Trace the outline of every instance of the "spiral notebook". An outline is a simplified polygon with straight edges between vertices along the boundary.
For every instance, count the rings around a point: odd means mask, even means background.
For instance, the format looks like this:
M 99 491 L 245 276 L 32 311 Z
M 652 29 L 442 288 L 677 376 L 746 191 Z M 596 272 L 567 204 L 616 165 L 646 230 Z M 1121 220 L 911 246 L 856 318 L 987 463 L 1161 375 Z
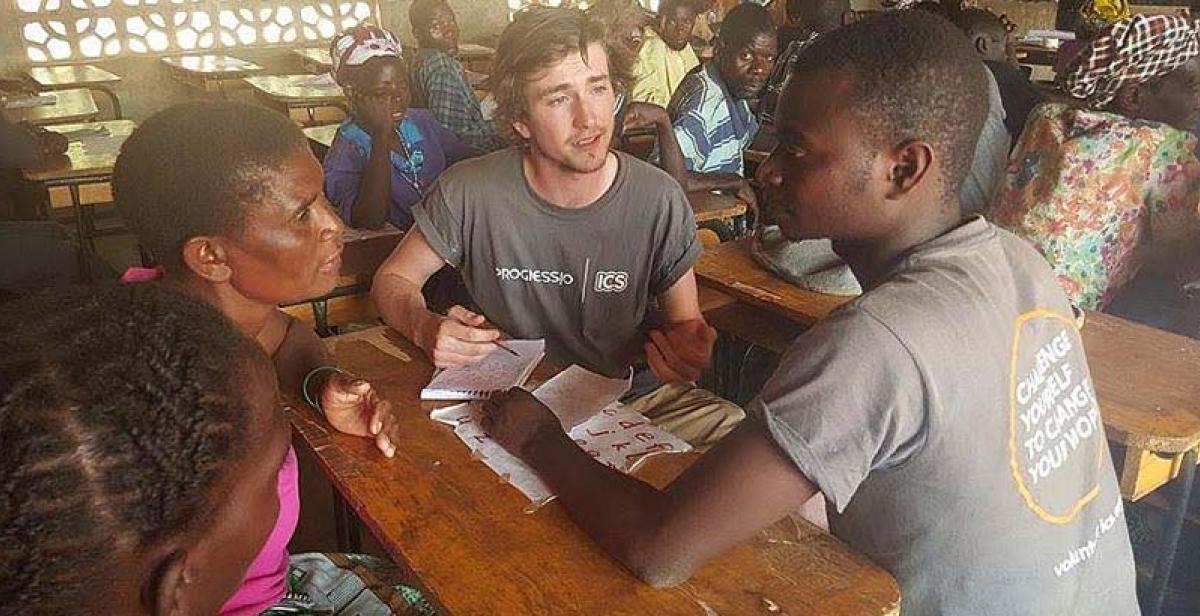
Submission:
M 486 399 L 492 394 L 507 390 L 524 384 L 544 355 L 545 343 L 543 339 L 533 340 L 505 340 L 504 345 L 514 351 L 516 355 L 498 348 L 476 364 L 443 370 L 435 374 L 428 385 L 421 392 L 420 397 L 424 400 L 475 400 Z

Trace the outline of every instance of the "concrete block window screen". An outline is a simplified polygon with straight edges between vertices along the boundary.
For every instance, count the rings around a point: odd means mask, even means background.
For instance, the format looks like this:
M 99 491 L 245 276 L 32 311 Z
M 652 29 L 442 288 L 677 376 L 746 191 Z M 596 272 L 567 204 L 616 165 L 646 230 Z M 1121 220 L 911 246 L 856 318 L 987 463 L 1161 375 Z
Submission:
M 205 52 L 235 48 L 326 41 L 338 31 L 372 18 L 376 13 L 375 3 L 362 0 L 323 1 L 315 0 L 15 0 L 17 24 L 28 59 L 34 63 L 57 63 L 133 55 Z

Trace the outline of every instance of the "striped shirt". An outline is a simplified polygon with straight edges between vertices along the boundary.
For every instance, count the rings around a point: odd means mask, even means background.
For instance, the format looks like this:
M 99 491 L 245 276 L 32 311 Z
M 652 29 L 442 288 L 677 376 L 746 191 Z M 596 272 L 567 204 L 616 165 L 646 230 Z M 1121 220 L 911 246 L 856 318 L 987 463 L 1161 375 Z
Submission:
M 675 134 L 689 171 L 700 173 L 726 173 L 743 174 L 742 151 L 751 144 L 760 125 L 751 112 L 747 100 L 734 98 L 725 86 L 715 62 L 709 62 L 699 69 L 688 74 L 683 80 L 673 98 L 670 108 Z

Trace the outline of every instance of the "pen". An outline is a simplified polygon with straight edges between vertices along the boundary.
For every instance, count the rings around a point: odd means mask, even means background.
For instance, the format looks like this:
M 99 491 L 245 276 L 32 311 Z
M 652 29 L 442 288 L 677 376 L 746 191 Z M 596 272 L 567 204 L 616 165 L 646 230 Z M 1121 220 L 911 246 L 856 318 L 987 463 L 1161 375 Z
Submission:
M 514 356 L 520 356 L 519 354 L 508 346 L 498 341 L 493 341 L 493 344 L 506 351 Z

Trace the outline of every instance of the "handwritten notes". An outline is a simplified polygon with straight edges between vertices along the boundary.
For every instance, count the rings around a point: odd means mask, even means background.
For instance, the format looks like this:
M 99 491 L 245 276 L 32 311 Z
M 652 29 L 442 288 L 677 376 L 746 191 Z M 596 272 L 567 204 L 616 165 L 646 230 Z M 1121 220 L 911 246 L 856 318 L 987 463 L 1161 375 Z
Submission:
M 504 340 L 504 348 L 493 352 L 475 364 L 445 369 L 437 373 L 420 394 L 422 400 L 476 400 L 488 398 L 490 394 L 497 393 L 524 384 L 544 355 L 545 340 Z
M 622 472 L 632 472 L 648 456 L 660 453 L 690 451 L 690 444 L 655 426 L 644 416 L 615 402 L 628 388 L 629 379 L 612 379 L 572 366 L 532 392 L 558 416 L 568 435 L 579 447 L 601 463 Z M 436 410 L 431 413 L 431 419 L 453 426 L 455 433 L 481 462 L 527 497 L 535 508 L 553 499 L 554 492 L 530 467 L 507 451 L 488 436 L 481 426 L 482 409 L 478 401 Z

